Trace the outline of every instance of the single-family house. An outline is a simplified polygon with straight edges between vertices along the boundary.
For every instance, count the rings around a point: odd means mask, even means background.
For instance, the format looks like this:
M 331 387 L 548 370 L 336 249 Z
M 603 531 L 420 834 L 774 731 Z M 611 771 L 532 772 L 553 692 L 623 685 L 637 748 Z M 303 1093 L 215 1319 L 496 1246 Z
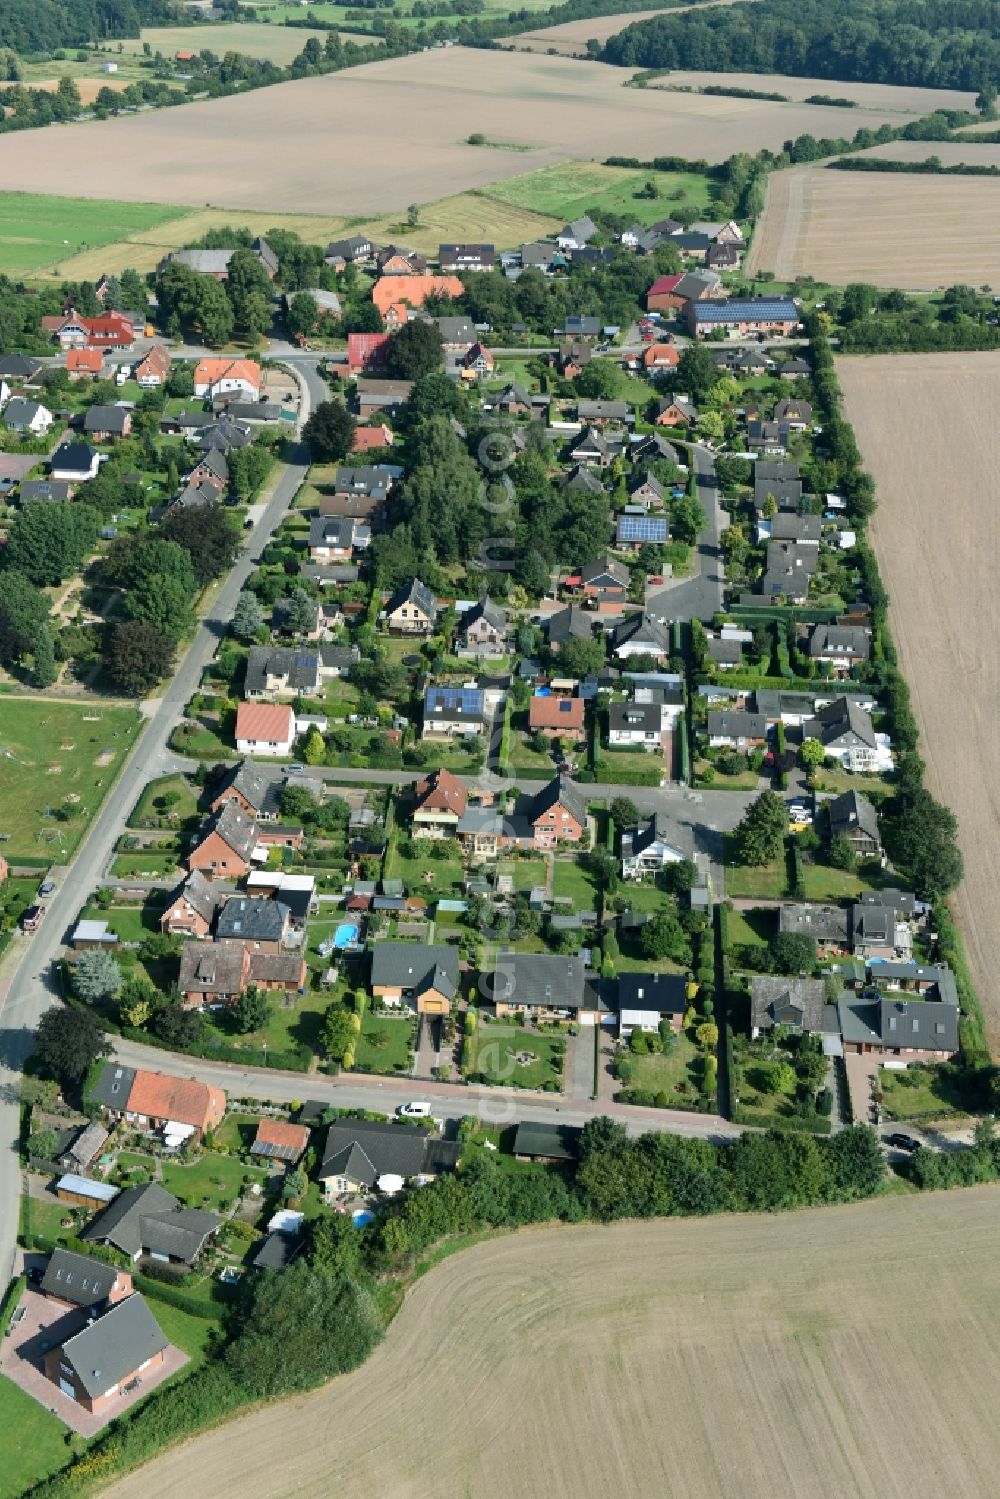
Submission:
M 821 622 L 812 628 L 809 639 L 809 655 L 812 660 L 827 662 L 837 673 L 846 674 L 853 667 L 869 659 L 871 651 L 871 631 L 864 627 Z
M 501 1018 L 521 1013 L 533 1019 L 571 1019 L 592 1024 L 602 1008 L 597 983 L 588 981 L 583 955 L 556 955 L 537 953 L 522 953 L 502 950 L 497 953 L 493 977 L 492 998 L 497 1017 Z
M 837 1007 L 841 1035 L 845 1054 L 881 1055 L 899 1059 L 905 1062 L 939 1062 L 953 1059 L 959 1054 L 959 1007 L 954 1004 L 930 1000 L 883 996 L 874 1001 L 863 997 L 840 1000 Z
M 199 870 L 208 878 L 219 876 L 229 879 L 239 878 L 249 872 L 253 853 L 258 841 L 258 827 L 255 819 L 247 814 L 236 801 L 226 801 L 219 811 L 214 813 L 197 835 L 187 858 L 189 871 Z
M 216 1214 L 201 1209 L 182 1208 L 178 1200 L 157 1183 L 149 1183 L 124 1189 L 96 1219 L 81 1231 L 80 1237 L 88 1243 L 102 1244 L 114 1248 L 134 1262 L 145 1256 L 154 1261 L 178 1265 L 192 1265 L 209 1239 L 217 1231 L 220 1221 Z M 118 1304 L 123 1307 L 131 1297 Z
M 776 461 L 757 459 L 754 469 L 754 504 L 758 514 L 774 507 L 770 504 L 772 500 L 779 511 L 798 512 L 802 497 L 802 485 L 798 463 L 793 461 L 783 460 Z
M 460 1144 L 431 1137 L 428 1131 L 403 1124 L 342 1118 L 329 1127 L 317 1178 L 328 1200 L 341 1195 L 370 1191 L 381 1183 L 390 1193 L 409 1181 L 421 1182 L 456 1168 Z
M 444 944 L 431 945 L 381 940 L 373 946 L 371 964 L 371 988 L 374 996 L 390 1006 L 407 1006 L 419 1014 L 447 1015 L 459 989 L 459 955 L 456 947 Z
M 556 236 L 556 242 L 560 249 L 565 250 L 583 249 L 598 233 L 598 227 L 589 216 L 585 214 L 567 224 Z
M 693 844 L 690 830 L 672 822 L 662 813 L 656 813 L 635 827 L 623 828 L 621 836 L 621 851 L 622 874 L 624 878 L 634 879 L 656 874 L 668 865 L 692 858 Z
M 851 912 L 846 908 L 838 905 L 804 902 L 785 902 L 779 908 L 778 927 L 779 933 L 809 938 L 815 941 L 821 950 L 843 953 L 849 951 L 851 946 Z
M 742 249 L 734 244 L 717 243 L 709 246 L 705 254 L 704 261 L 706 268 L 711 269 L 717 272 L 738 270 L 742 262 Z
M 70 378 L 74 381 L 81 378 L 98 379 L 105 373 L 105 355 L 102 349 L 79 348 L 74 347 L 67 350 L 65 366 Z
M 597 426 L 587 426 L 573 442 L 570 448 L 569 456 L 574 463 L 603 468 L 608 466 L 624 451 L 625 439 L 623 432 L 606 431 Z
M 612 749 L 638 748 L 652 752 L 661 751 L 664 745 L 665 726 L 663 705 L 658 702 L 643 702 L 614 699 L 610 704 L 608 716 L 608 746 Z
M 531 828 L 531 844 L 537 849 L 552 849 L 563 843 L 577 844 L 584 840 L 587 830 L 586 798 L 578 786 L 564 775 L 558 775 L 531 798 L 525 809 L 525 816 Z
M 384 422 L 373 425 L 358 426 L 355 431 L 350 450 L 352 454 L 361 454 L 374 452 L 391 446 L 394 440 L 394 433 Z
M 213 892 L 212 886 L 199 869 L 195 869 L 187 877 L 184 882 L 171 898 L 160 919 L 161 932 L 167 935 L 189 936 L 199 938 L 207 937 L 213 924 L 218 898 Z
M 390 630 L 403 634 L 429 635 L 433 631 L 438 615 L 438 603 L 432 592 L 418 579 L 414 579 L 396 590 L 386 605 L 386 618 Z
M 584 698 L 549 694 L 543 695 L 536 693 L 531 697 L 529 705 L 529 729 L 550 739 L 562 738 L 577 741 L 583 737 L 585 730 L 585 702 Z
M 8 401 L 3 413 L 3 422 L 7 430 L 38 436 L 43 435 L 48 431 L 54 420 L 53 413 L 40 403 L 20 397 L 14 397 Z
M 332 241 L 327 246 L 324 253 L 324 264 L 335 265 L 338 261 L 344 264 L 358 264 L 370 258 L 374 251 L 374 245 L 366 235 L 359 234 Z
M 271 899 L 255 896 L 232 895 L 219 909 L 215 922 L 215 938 L 217 943 L 230 939 L 252 947 L 253 951 L 277 953 L 283 950 L 290 934 L 290 910 L 279 898 Z
M 602 603 L 624 602 L 627 597 L 630 580 L 628 567 L 608 556 L 583 565 L 579 572 L 580 590 L 585 597 Z
M 685 395 L 673 395 L 657 402 L 653 419 L 654 425 L 675 428 L 689 428 L 698 421 L 698 410 L 692 401 Z
M 602 984 L 602 993 L 606 998 L 607 1006 L 618 1016 L 618 1035 L 626 1040 L 634 1030 L 650 1033 L 656 1033 L 665 1020 L 674 1032 L 679 1032 L 688 1003 L 686 978 L 682 974 L 658 972 L 626 972 Z
M 112 1411 L 127 1386 L 161 1368 L 170 1345 L 141 1294 L 135 1291 L 63 1341 L 48 1349 L 43 1356 L 45 1375 L 58 1389 L 92 1415 L 103 1415 Z
M 356 532 L 359 526 L 366 537 L 370 537 L 370 528 L 348 517 L 319 515 L 311 520 L 309 535 L 309 555 L 311 560 L 317 562 L 332 562 L 351 559 L 356 543 Z
M 441 272 L 460 274 L 465 273 L 491 272 L 496 269 L 496 252 L 493 244 L 456 244 L 439 244 L 438 261 Z
M 414 251 L 392 244 L 376 249 L 375 256 L 376 265 L 379 275 L 387 277 L 419 277 L 425 275 L 429 269 L 426 257 Z
M 291 705 L 253 702 L 243 702 L 238 707 L 235 731 L 236 747 L 240 753 L 252 755 L 289 756 L 296 736 L 296 721 Z
M 670 641 L 668 629 L 643 611 L 628 616 L 617 624 L 610 634 L 612 656 L 621 661 L 626 661 L 633 656 L 649 656 L 660 662 L 668 659 L 670 654 Z
M 590 345 L 579 339 L 563 339 L 559 342 L 553 362 L 560 375 L 567 379 L 573 378 L 588 366 L 592 356 Z
M 86 443 L 76 442 L 65 442 L 58 447 L 50 460 L 50 479 L 75 484 L 83 483 L 97 476 L 100 464 L 100 455 Z
M 470 608 L 462 612 L 457 623 L 455 638 L 457 648 L 468 653 L 502 655 L 507 645 L 507 615 L 505 610 L 485 595 Z
M 750 451 L 770 456 L 783 456 L 787 450 L 788 429 L 783 423 L 753 418 L 747 422 L 746 433 L 746 446 Z
M 425 689 L 422 714 L 422 739 L 449 739 L 483 734 L 488 722 L 483 689 L 478 687 L 431 685 Z
M 835 797 L 825 804 L 829 822 L 831 838 L 846 837 L 856 856 L 862 860 L 880 859 L 882 854 L 877 812 L 873 804 L 862 793 L 852 790 Z
M 802 398 L 791 397 L 782 399 L 776 402 L 773 412 L 774 421 L 785 424 L 790 431 L 805 431 L 811 426 L 813 412 L 811 404 Z
M 827 1006 L 825 983 L 822 979 L 772 976 L 754 976 L 751 981 L 750 1002 L 750 1032 L 753 1039 L 777 1025 L 805 1034 L 817 1034 L 837 1029 Z
M 650 344 L 641 352 L 641 364 L 647 373 L 655 373 L 676 368 L 680 358 L 680 352 L 675 344 L 666 342 L 658 341 Z
M 47 1299 L 69 1307 L 98 1312 L 132 1294 L 133 1285 L 131 1272 L 117 1265 L 62 1248 L 56 1248 L 51 1255 L 38 1289 Z
M 18 487 L 18 502 L 21 507 L 35 500 L 62 503 L 69 501 L 74 494 L 74 485 L 67 482 L 55 483 L 45 480 L 22 480 Z
M 89 408 L 84 415 L 83 430 L 96 441 L 110 441 L 128 436 L 132 430 L 132 409 L 125 405 L 96 405 Z
M 415 835 L 438 837 L 452 835 L 467 809 L 468 794 L 464 785 L 452 772 L 440 767 L 427 778 L 418 782 L 414 788 L 414 801 L 412 815 L 412 830 Z
M 165 383 L 169 375 L 172 362 L 171 355 L 162 344 L 153 344 L 132 368 L 132 378 L 143 388 L 157 388 Z
M 767 720 L 762 713 L 738 710 L 713 710 L 707 714 L 707 730 L 710 747 L 726 747 L 743 751 L 765 746 L 767 737 Z
M 105 1064 L 91 1092 L 92 1099 L 116 1119 L 125 1119 L 137 1129 L 146 1132 L 160 1131 L 186 1139 L 200 1139 L 205 1132 L 216 1128 L 225 1116 L 226 1096 L 223 1090 L 192 1078 L 180 1078 L 149 1070 L 126 1068 L 111 1060 Z
M 534 1160 L 552 1164 L 575 1162 L 578 1158 L 582 1129 L 578 1126 L 522 1121 L 516 1126 L 513 1148 L 514 1157 L 519 1160 Z
M 589 640 L 593 638 L 594 616 L 579 605 L 572 604 L 549 617 L 546 625 L 549 648 L 556 654 L 566 642 L 572 639 L 582 639 Z
M 382 315 L 387 327 L 394 323 L 398 325 L 406 320 L 406 307 L 422 308 L 431 296 L 441 296 L 457 299 L 463 295 L 464 288 L 458 277 L 452 274 L 429 275 L 389 274 L 384 268 L 381 275 L 372 288 L 371 299 Z
M 617 515 L 615 547 L 621 551 L 636 553 L 644 546 L 663 547 L 669 540 L 669 523 L 666 513 L 651 514 L 641 505 L 630 505 Z
M 813 718 L 804 722 L 802 730 L 804 739 L 818 739 L 828 757 L 838 760 L 845 769 L 852 772 L 872 772 L 891 768 L 891 759 L 886 748 L 880 744 L 869 713 L 860 708 L 853 699 L 841 697 L 819 710 Z
M 391 335 L 385 332 L 352 332 L 347 335 L 347 358 L 348 372 L 351 378 L 363 373 L 371 373 L 384 367 Z
M 760 591 L 766 599 L 782 598 L 792 603 L 805 603 L 808 597 L 811 581 L 818 565 L 818 545 L 814 542 L 774 540 L 767 543 L 765 558 L 765 569 L 760 582 Z
M 492 351 L 479 341 L 471 346 L 461 359 L 461 375 L 464 380 L 480 380 L 489 378 L 493 373 L 495 361 Z

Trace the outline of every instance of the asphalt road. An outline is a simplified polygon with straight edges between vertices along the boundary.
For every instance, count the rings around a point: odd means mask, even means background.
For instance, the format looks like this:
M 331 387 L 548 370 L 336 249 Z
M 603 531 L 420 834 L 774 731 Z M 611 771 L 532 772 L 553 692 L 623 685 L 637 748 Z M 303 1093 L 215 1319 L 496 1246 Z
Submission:
M 510 1090 L 473 1088 L 464 1085 L 390 1079 L 382 1081 L 349 1076 L 338 1078 L 240 1067 L 180 1056 L 115 1038 L 115 1056 L 129 1066 L 153 1068 L 177 1077 L 193 1078 L 222 1087 L 230 1097 L 269 1100 L 278 1103 L 313 1100 L 344 1108 L 360 1108 L 392 1114 L 400 1104 L 416 1099 L 427 1100 L 434 1105 L 434 1116 L 448 1124 L 473 1114 L 488 1124 L 501 1126 L 523 1120 L 581 1125 L 599 1114 L 619 1118 L 634 1136 L 653 1129 L 712 1140 L 736 1139 L 743 1130 L 719 1117 L 677 1111 L 643 1110 L 602 1101 L 596 1102 L 520 1094 Z
M 696 555 L 697 570 L 693 576 L 669 585 L 661 591 L 647 595 L 645 609 L 650 614 L 671 620 L 677 619 L 688 621 L 696 618 L 708 624 L 723 607 L 723 566 L 719 541 L 724 522 L 720 505 L 713 456 L 707 449 L 693 444 L 691 449 L 697 475 L 698 495 L 707 517 L 707 525 L 699 540 Z

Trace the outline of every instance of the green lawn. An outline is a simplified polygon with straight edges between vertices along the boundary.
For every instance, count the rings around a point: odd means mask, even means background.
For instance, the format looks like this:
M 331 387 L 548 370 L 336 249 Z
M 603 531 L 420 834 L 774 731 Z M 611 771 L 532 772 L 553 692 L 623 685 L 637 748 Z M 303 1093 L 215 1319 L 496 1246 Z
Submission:
M 631 1078 L 628 1086 L 657 1093 L 666 1092 L 672 1108 L 696 1107 L 700 1092 L 700 1083 L 693 1066 L 699 1055 L 698 1047 L 681 1031 L 672 1052 L 653 1055 L 630 1055 L 628 1059 L 632 1069 Z
M 233 1113 L 228 1115 L 214 1135 L 216 1144 L 230 1149 L 249 1150 L 255 1138 L 260 1116 L 249 1114 Z
M 493 1084 L 507 1083 L 519 1087 L 537 1090 L 555 1082 L 561 1089 L 563 1074 L 554 1064 L 555 1054 L 566 1038 L 557 1032 L 536 1033 L 501 1024 L 483 1024 L 476 1033 L 475 1057 L 471 1071 L 483 1074 L 487 1082 Z M 519 1054 L 532 1054 L 531 1061 L 517 1061 Z
M 61 1467 L 71 1458 L 73 1449 L 67 1446 L 64 1439 L 67 1428 L 45 1407 L 23 1391 L 5 1376 L 0 1376 L 0 1428 L 3 1432 L 3 1461 L 0 1465 L 0 1499 L 18 1499 L 30 1489 Z
M 124 239 L 137 232 L 149 229 L 189 213 L 191 209 L 155 204 L 126 203 L 113 200 L 79 199 L 8 191 L 0 193 L 0 272 L 14 276 L 27 274 L 38 269 L 55 267 L 76 254 Z M 48 77 L 58 69 L 52 63 Z
M 133 852 L 117 854 L 111 866 L 110 872 L 111 878 L 149 878 L 167 874 L 178 870 L 179 852 L 168 850 L 156 852 L 149 850 L 141 850 Z
M 179 1161 L 165 1161 L 163 1167 L 163 1186 L 190 1207 L 205 1207 L 217 1211 L 222 1203 L 230 1203 L 240 1193 L 244 1177 L 248 1176 L 260 1182 L 266 1180 L 267 1172 L 246 1167 L 236 1159 L 206 1151 L 200 1158 L 190 1163 Z
M 668 902 L 667 894 L 651 883 L 630 880 L 622 884 L 620 896 L 626 903 L 626 907 L 638 913 L 663 910 Z
M 528 892 L 536 886 L 544 886 L 546 875 L 545 861 L 541 859 L 517 859 L 502 862 L 499 867 L 502 874 L 512 875 L 514 882 L 515 892 Z
M 861 892 L 873 888 L 860 872 L 843 871 L 823 864 L 802 863 L 802 883 L 806 897 L 813 900 L 827 900 L 856 899 Z
M 145 787 L 128 820 L 129 827 L 140 827 L 144 819 L 157 817 L 161 815 L 153 804 L 156 799 L 164 795 L 177 795 L 180 799 L 169 808 L 169 814 L 172 820 L 180 822 L 198 815 L 198 793 L 185 776 L 177 774 L 158 778 L 149 782 Z
M 391 877 L 403 879 L 406 894 L 430 899 L 435 896 L 460 897 L 463 892 L 465 875 L 464 866 L 460 860 L 444 860 L 435 858 L 428 852 L 413 858 L 404 858 L 397 852 L 392 864 Z
M 95 905 L 88 905 L 81 912 L 81 919 L 96 920 L 106 920 L 110 929 L 116 933 L 122 941 L 140 943 L 159 931 L 159 922 L 157 912 L 146 907 L 112 907 L 106 911 Z
M 776 932 L 776 926 L 773 912 L 765 910 L 757 911 L 743 911 L 732 909 L 728 912 L 728 930 L 730 946 L 765 945 Z
M 596 909 L 597 897 L 597 890 L 590 875 L 580 862 L 570 856 L 558 855 L 555 859 L 553 893 L 556 898 L 569 898 L 572 902 L 575 911 Z
M 685 207 L 702 206 L 707 210 L 710 202 L 709 180 L 699 174 L 686 172 L 666 173 L 605 166 L 598 163 L 581 161 L 556 165 L 494 183 L 481 190 L 486 195 L 525 209 L 568 220 L 596 208 L 609 213 L 626 215 L 637 222 L 651 224 L 667 216 L 671 202 L 683 201 Z M 658 198 L 638 198 L 634 196 L 651 180 L 657 184 Z
M 0 715 L 0 760 L 3 766 L 3 799 L 0 808 L 0 849 L 7 858 L 50 856 L 54 862 L 64 862 L 75 852 L 89 821 L 110 789 L 142 722 L 135 708 L 38 699 L 5 697 Z
M 168 1304 L 153 1296 L 148 1296 L 149 1307 L 161 1329 L 170 1342 L 188 1355 L 195 1367 L 203 1362 L 212 1336 L 218 1329 L 218 1322 L 194 1315 Z M 186 1373 L 191 1366 L 185 1366 Z
M 967 1112 L 970 1104 L 949 1068 L 913 1065 L 904 1071 L 882 1068 L 879 1075 L 884 1098 L 884 1106 L 887 1118 L 894 1120 L 914 1120 L 925 1118 L 945 1117 L 950 1114 Z
M 383 1074 L 404 1072 L 410 1066 L 410 1046 L 416 1031 L 416 1021 L 410 1016 L 388 1018 L 366 1011 L 362 1020 L 362 1027 L 355 1053 L 355 1070 Z
M 32 1197 L 22 1196 L 20 1218 L 22 1231 L 31 1233 L 49 1239 L 54 1239 L 72 1231 L 62 1229 L 62 1220 L 71 1214 L 72 1204 L 60 1202 L 54 1198 L 45 1201 Z

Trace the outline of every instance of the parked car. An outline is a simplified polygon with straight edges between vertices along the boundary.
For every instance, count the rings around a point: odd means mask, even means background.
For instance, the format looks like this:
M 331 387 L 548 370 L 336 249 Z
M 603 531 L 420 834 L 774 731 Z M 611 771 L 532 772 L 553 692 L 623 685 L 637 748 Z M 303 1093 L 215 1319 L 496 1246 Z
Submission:
M 894 1148 L 912 1153 L 922 1149 L 922 1142 L 901 1132 L 894 1132 L 883 1136 L 883 1142 Z
M 45 897 L 52 894 L 55 889 L 55 885 L 52 880 L 46 879 L 41 884 L 38 892 L 41 897 Z
M 421 1119 L 431 1117 L 431 1103 L 424 1101 L 413 1101 L 399 1106 L 396 1111 L 398 1116 L 404 1118 L 414 1118 Z

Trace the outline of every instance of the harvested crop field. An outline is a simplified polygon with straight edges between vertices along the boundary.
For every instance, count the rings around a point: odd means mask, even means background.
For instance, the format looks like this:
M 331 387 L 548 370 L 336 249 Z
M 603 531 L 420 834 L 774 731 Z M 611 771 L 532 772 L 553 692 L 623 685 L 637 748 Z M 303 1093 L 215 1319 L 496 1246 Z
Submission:
M 766 207 L 755 234 L 747 267 L 750 276 L 769 269 L 783 282 L 805 273 L 831 285 L 862 281 L 914 291 L 930 291 L 957 283 L 1000 285 L 1000 179 L 895 173 L 863 173 L 808 167 L 772 173 L 768 181 Z M 928 143 L 925 154 L 932 154 L 935 145 Z
M 181 26 L 142 29 L 141 39 L 126 40 L 123 45 L 126 52 L 142 54 L 143 44 L 149 43 L 154 55 L 158 52 L 171 58 L 179 51 L 199 52 L 208 49 L 220 57 L 231 51 L 255 58 L 268 58 L 279 66 L 286 66 L 297 57 L 310 37 L 317 37 L 321 45 L 325 42 L 326 32 L 260 23 L 225 23 L 216 25 Z
M 619 154 L 647 158 L 697 140 L 698 155 L 720 161 L 737 149 L 779 148 L 785 139 L 808 129 L 818 135 L 843 128 L 843 110 L 626 88 L 629 71 L 562 58 L 454 47 L 377 62 L 322 78 L 305 79 L 238 96 L 115 119 L 20 132 L 16 150 L 0 156 L 0 189 L 44 185 L 48 191 L 78 195 L 83 185 L 113 183 L 120 199 L 370 217 L 459 193 L 525 171 L 524 153 L 467 144 L 464 138 L 473 130 L 495 141 L 532 148 L 531 166 Z M 877 125 L 891 116 L 885 110 L 851 110 L 852 126 Z
M 232 1499 L 326 1499 L 332 1487 L 346 1498 L 425 1499 L 545 1494 L 551 1499 L 600 1499 L 617 1494 L 681 1499 L 960 1499 L 984 1499 L 995 1492 L 1000 1443 L 993 1396 L 1000 1350 L 1000 1193 L 992 1186 L 947 1194 L 890 1197 L 876 1202 L 778 1215 L 537 1230 L 479 1245 L 436 1267 L 411 1292 L 381 1347 L 363 1368 L 310 1396 L 275 1404 L 167 1454 L 105 1491 L 105 1499 L 171 1499 L 187 1490 Z
M 957 141 L 935 142 L 906 140 L 883 144 L 858 153 L 858 158 L 878 158 L 896 161 L 921 162 L 932 156 L 936 157 L 946 166 L 961 164 L 989 167 L 1000 167 L 1000 142 L 963 142 Z M 991 122 L 995 130 L 997 123 Z
M 656 88 L 719 86 L 780 93 L 792 101 L 803 101 L 810 96 L 819 95 L 854 100 L 857 108 L 834 107 L 843 124 L 836 135 L 853 136 L 857 125 L 852 124 L 864 110 L 884 110 L 898 115 L 920 117 L 937 110 L 948 109 L 974 111 L 976 93 L 956 90 L 944 90 L 877 83 L 844 82 L 779 74 L 741 73 L 676 70 L 647 86 Z M 928 153 L 936 148 L 929 144 Z
M 586 55 L 586 42 L 592 38 L 602 43 L 633 24 L 656 17 L 668 11 L 672 15 L 695 8 L 694 4 L 662 7 L 575 20 L 522 33 L 500 44 L 520 50 L 542 51 L 552 47 L 564 55 Z M 740 0 L 701 0 L 697 8 L 722 4 L 740 3 Z
M 879 503 L 871 533 L 889 598 L 893 634 L 920 728 L 929 788 L 957 814 L 967 875 L 956 896 L 956 912 L 964 936 L 970 970 L 986 1015 L 993 1051 L 1000 1049 L 1000 999 L 994 975 L 1000 932 L 1000 739 L 996 728 L 1000 662 L 996 646 L 1000 624 L 995 572 L 1000 530 L 994 496 L 998 455 L 994 418 L 1000 399 L 1000 352 L 841 358 L 837 367 L 847 406 L 866 464 L 877 480 Z

